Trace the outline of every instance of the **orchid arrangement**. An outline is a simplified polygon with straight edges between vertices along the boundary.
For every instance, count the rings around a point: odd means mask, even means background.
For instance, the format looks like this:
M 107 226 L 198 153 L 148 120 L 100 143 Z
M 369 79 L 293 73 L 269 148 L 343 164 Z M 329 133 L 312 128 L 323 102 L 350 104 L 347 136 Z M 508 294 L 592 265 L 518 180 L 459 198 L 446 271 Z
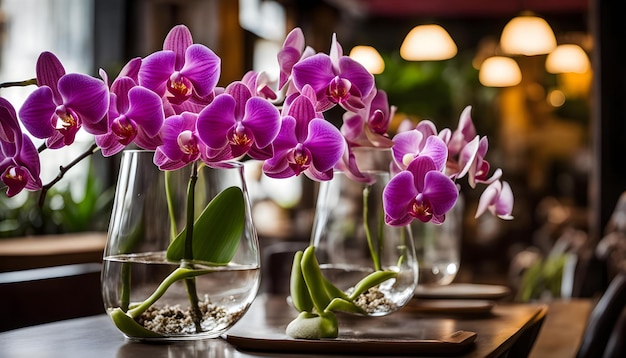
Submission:
M 489 177 L 490 166 L 485 157 L 488 147 L 487 139 L 476 134 L 468 106 L 463 112 L 457 129 L 438 131 L 431 121 L 422 121 L 414 129 L 405 123 L 393 138 L 387 133 L 396 108 L 389 105 L 385 91 L 376 88 L 374 78 L 362 65 L 345 55 L 335 35 L 328 53 L 317 53 L 306 45 L 302 31 L 297 27 L 289 33 L 277 58 L 280 69 L 278 85 L 275 89 L 266 74 L 252 71 L 224 87 L 218 87 L 221 59 L 205 45 L 194 44 L 189 28 L 179 24 L 169 32 L 161 50 L 144 57 L 131 59 L 112 81 L 104 70 L 99 71 L 100 78 L 78 73 L 67 73 L 55 54 L 46 51 L 38 57 L 35 79 L 17 83 L 4 83 L 1 87 L 37 85 L 18 111 L 6 100 L 0 97 L 0 179 L 6 186 L 9 198 L 24 190 L 41 190 L 43 200 L 48 189 L 62 178 L 64 173 L 81 160 L 99 151 L 108 158 L 131 146 L 154 151 L 154 164 L 164 171 L 176 170 L 189 165 L 193 166 L 191 184 L 200 165 L 219 166 L 221 162 L 249 158 L 263 161 L 263 171 L 269 177 L 286 178 L 303 174 L 315 181 L 331 180 L 335 170 L 341 170 L 357 181 L 367 183 L 372 179 L 358 168 L 353 151 L 357 147 L 392 148 L 394 161 L 389 165 L 394 175 L 384 192 L 385 223 L 403 227 L 415 219 L 436 224 L 445 221 L 445 215 L 454 205 L 458 196 L 457 180 L 466 177 L 473 188 L 479 183 L 488 185 L 481 198 L 477 216 L 487 211 L 507 220 L 511 218 L 513 195 L 509 185 L 501 180 L 502 171 L 498 169 Z M 305 324 L 312 324 L 314 333 L 305 333 L 304 337 L 337 337 L 337 327 L 332 310 L 355 310 L 352 297 L 332 287 L 317 271 L 313 247 L 295 256 L 292 295 Z M 62 167 L 58 177 L 46 184 L 41 182 L 39 152 L 72 145 L 79 130 L 93 135 L 94 144 L 73 162 Z M 188 220 L 184 239 L 173 240 L 177 257 L 185 257 L 182 241 L 192 241 L 194 220 Z M 345 110 L 342 124 L 339 129 L 325 119 L 325 112 L 338 106 Z M 358 285 L 361 292 L 389 278 L 376 272 Z M 176 279 L 192 280 L 198 273 L 186 268 Z M 120 322 L 131 330 L 139 330 L 123 316 Z M 39 149 L 34 146 L 31 136 L 46 141 Z

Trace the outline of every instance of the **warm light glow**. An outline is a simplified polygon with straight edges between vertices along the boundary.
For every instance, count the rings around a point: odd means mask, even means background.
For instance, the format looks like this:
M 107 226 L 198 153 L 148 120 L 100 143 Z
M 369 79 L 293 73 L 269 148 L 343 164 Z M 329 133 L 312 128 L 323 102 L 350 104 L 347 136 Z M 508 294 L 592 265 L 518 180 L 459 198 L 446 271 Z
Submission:
M 559 90 L 554 90 L 549 93 L 549 94 L 547 99 L 550 105 L 554 107 L 561 107 L 565 102 L 565 96 L 563 92 Z
M 547 54 L 553 50 L 556 46 L 556 39 L 553 31 L 548 23 L 543 19 L 534 15 L 522 14 L 523 15 L 511 19 L 504 28 L 500 40 L 501 50 L 508 54 L 531 55 Z
M 479 80 L 482 85 L 489 87 L 504 87 L 515 86 L 521 82 L 521 71 L 517 63 L 511 58 L 500 56 L 495 56 L 486 59 L 483 63 L 479 71 Z
M 590 62 L 588 56 L 580 46 L 573 44 L 567 44 L 563 45 L 560 45 L 548 55 L 545 66 L 547 71 L 551 73 L 586 73 L 590 68 Z
M 355 46 L 350 52 L 349 57 L 353 59 L 361 64 L 372 74 L 379 74 L 383 72 L 385 67 L 384 61 L 378 51 L 374 47 L 368 46 Z
M 403 59 L 410 61 L 433 61 L 450 59 L 457 54 L 457 47 L 453 40 L 445 29 L 439 25 L 431 24 L 429 25 L 421 25 L 414 28 L 408 33 L 401 46 L 400 54 Z

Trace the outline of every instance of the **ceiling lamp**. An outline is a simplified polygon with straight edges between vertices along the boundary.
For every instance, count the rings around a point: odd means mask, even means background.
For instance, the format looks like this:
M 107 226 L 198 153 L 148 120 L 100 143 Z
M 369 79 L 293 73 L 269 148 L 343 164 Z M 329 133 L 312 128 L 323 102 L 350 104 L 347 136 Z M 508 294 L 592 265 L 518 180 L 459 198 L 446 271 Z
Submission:
M 446 30 L 440 26 L 433 23 L 428 25 L 422 25 L 414 27 L 406 36 L 400 48 L 400 54 L 402 58 L 408 61 L 431 61 L 444 60 L 452 58 L 457 54 L 457 46 Z
M 372 74 L 379 74 L 383 72 L 385 67 L 384 61 L 378 51 L 374 47 L 368 46 L 355 46 L 350 52 L 349 57 L 353 59 L 361 64 Z
M 486 59 L 483 63 L 479 71 L 479 80 L 482 85 L 488 87 L 507 87 L 514 86 L 520 83 L 522 78 L 521 71 L 517 63 L 512 58 L 501 56 L 494 56 Z
M 542 18 L 536 16 L 531 13 L 525 12 L 519 16 L 512 19 L 506 24 L 502 32 L 500 40 L 500 45 L 503 52 L 509 54 L 530 56 L 535 55 L 546 54 L 552 51 L 556 46 L 556 39 L 553 31 L 549 24 Z
M 588 57 L 584 50 L 580 46 L 573 44 L 558 45 L 555 50 L 550 53 L 546 59 L 546 70 L 550 73 L 586 73 L 590 68 L 590 62 Z

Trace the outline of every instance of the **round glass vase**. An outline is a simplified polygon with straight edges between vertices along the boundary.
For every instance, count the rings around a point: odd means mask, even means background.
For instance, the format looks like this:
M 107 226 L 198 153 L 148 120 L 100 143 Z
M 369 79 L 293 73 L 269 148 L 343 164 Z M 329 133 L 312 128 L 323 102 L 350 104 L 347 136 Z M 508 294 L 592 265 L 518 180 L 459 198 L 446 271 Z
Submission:
M 314 246 L 320 268 L 324 276 L 336 287 L 349 294 L 359 281 L 375 271 L 387 271 L 396 272 L 395 276 L 369 289 L 358 296 L 355 302 L 367 316 L 384 316 L 401 308 L 412 298 L 418 281 L 418 266 L 411 231 L 408 227 L 393 227 L 385 224 L 382 200 L 383 190 L 390 179 L 389 164 L 391 160 L 390 150 L 368 149 L 355 152 L 360 171 L 372 178 L 371 184 L 355 181 L 342 172 L 336 172 L 331 180 L 320 183 L 310 245 Z
M 103 259 L 102 292 L 106 310 L 116 326 L 128 338 L 134 340 L 187 340 L 217 337 L 234 325 L 244 314 L 254 299 L 260 285 L 260 261 L 258 238 L 251 218 L 242 164 L 236 162 L 220 164 L 218 168 L 192 164 L 175 171 L 162 172 L 153 162 L 154 151 L 129 150 L 123 152 L 114 202 Z

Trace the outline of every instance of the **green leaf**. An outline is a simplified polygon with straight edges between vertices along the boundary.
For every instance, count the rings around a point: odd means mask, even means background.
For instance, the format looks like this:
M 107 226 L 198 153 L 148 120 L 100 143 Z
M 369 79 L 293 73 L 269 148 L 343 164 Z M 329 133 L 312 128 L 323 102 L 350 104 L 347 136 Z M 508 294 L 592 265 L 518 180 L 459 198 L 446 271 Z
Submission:
M 245 204 L 242 190 L 236 186 L 225 189 L 212 200 L 196 220 L 193 227 L 193 259 L 218 264 L 227 264 L 233 257 L 238 247 L 245 226 Z M 167 259 L 175 261 L 184 259 L 185 238 L 187 229 L 185 228 L 169 246 L 166 255 Z

